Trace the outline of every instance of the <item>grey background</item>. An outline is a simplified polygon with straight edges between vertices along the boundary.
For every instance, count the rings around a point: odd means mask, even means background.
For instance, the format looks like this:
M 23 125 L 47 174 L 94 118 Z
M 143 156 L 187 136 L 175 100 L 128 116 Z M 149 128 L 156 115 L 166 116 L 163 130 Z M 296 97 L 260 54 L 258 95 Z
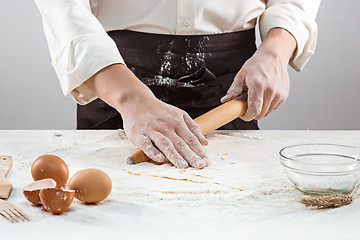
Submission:
M 344 3 L 334 0 L 327 0 L 322 2 L 318 14 L 317 21 L 319 28 L 318 42 L 316 51 L 303 71 L 299 73 L 289 68 L 289 72 L 291 80 L 291 91 L 288 100 L 277 110 L 260 122 L 261 129 L 360 129 L 360 80 L 358 76 L 360 68 L 358 58 L 360 54 L 359 39 L 360 35 L 357 26 L 360 21 L 360 16 L 357 11 L 360 7 L 360 1 L 349 0 Z M 46 42 L 42 28 L 41 18 L 34 2 L 30 0 L 16 0 L 1 2 L 0 25 L 1 29 L 0 52 L 0 129 L 76 129 L 76 106 L 73 100 L 62 95 L 56 75 L 52 68 Z

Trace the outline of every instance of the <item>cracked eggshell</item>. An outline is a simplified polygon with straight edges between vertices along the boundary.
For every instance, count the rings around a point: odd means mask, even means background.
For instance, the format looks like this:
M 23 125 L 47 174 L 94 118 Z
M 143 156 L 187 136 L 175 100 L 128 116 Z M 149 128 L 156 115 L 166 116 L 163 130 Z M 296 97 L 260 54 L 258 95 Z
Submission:
M 69 172 L 68 168 L 66 164 L 60 157 L 53 155 L 43 155 L 39 157 L 33 162 L 31 169 L 31 172 L 32 176 L 35 181 L 47 178 L 51 178 L 55 180 L 57 182 L 57 186 L 58 188 L 64 186 L 65 186 L 69 177 Z
M 23 188 L 23 193 L 26 199 L 30 202 L 34 204 L 41 204 L 40 195 L 39 197 L 40 191 L 41 189 L 50 188 L 55 188 L 57 184 L 53 179 L 49 178 L 45 179 L 44 179 L 33 182 Z
M 87 169 L 81 170 L 74 174 L 69 181 L 69 189 L 75 190 L 75 196 L 77 199 L 86 203 L 97 203 L 107 198 L 111 191 L 112 187 L 112 183 L 110 177 L 104 172 L 100 170 L 91 168 L 92 169 Z
M 56 188 L 46 188 L 48 189 L 44 189 L 40 190 L 40 196 L 41 202 L 46 210 L 54 214 L 60 214 L 67 210 L 70 206 L 75 196 L 75 191 Z

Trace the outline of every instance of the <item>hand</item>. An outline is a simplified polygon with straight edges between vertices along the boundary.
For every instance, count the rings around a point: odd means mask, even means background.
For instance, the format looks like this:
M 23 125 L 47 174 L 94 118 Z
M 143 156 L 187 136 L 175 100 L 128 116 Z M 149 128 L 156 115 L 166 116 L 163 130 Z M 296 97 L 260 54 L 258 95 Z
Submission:
M 132 111 L 129 111 L 122 115 L 124 122 L 124 130 L 131 141 L 137 146 L 150 158 L 158 162 L 163 162 L 166 158 L 178 168 L 185 168 L 189 165 L 195 168 L 203 168 L 209 164 L 207 155 L 202 146 L 207 144 L 206 138 L 202 135 L 200 127 L 195 123 L 187 113 L 173 106 L 167 104 L 155 98 L 149 98 L 139 101 L 134 101 Z
M 250 121 L 254 119 L 259 120 L 266 116 L 281 105 L 288 97 L 290 86 L 289 75 L 287 69 L 288 62 L 296 46 L 296 42 L 292 35 L 285 30 L 281 29 L 272 29 L 268 34 L 254 55 L 248 60 L 244 64 L 241 69 L 235 77 L 233 82 L 226 95 L 221 100 L 222 104 L 239 96 L 243 90 L 248 90 L 248 108 L 246 112 L 241 118 L 245 121 Z
M 203 168 L 209 164 L 208 157 L 202 146 L 208 143 L 206 138 L 202 135 L 201 130 L 197 123 L 185 112 L 173 106 L 167 104 L 157 99 L 153 94 L 131 71 L 121 64 L 116 64 L 105 68 L 97 73 L 83 84 L 104 101 L 116 109 L 121 113 L 124 124 L 124 129 L 128 138 L 146 154 L 151 159 L 158 162 L 163 162 L 166 158 L 178 168 L 187 168 L 189 165 L 195 168 Z

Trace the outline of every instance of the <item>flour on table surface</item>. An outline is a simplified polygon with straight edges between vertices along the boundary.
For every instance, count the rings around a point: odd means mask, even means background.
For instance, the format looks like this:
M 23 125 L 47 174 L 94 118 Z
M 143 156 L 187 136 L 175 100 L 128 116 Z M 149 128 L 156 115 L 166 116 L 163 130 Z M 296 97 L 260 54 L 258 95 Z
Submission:
M 210 134 L 208 146 L 205 147 L 212 165 L 202 170 L 188 169 L 177 169 L 169 164 L 156 165 L 148 162 L 128 166 L 125 159 L 138 149 L 120 131 L 61 131 L 62 137 L 53 137 L 51 131 L 1 131 L 0 146 L 3 154 L 13 156 L 14 164 L 7 178 L 15 186 L 9 200 L 29 215 L 31 222 L 22 225 L 24 231 L 30 232 L 42 226 L 47 226 L 45 230 L 73 227 L 85 230 L 92 227 L 101 227 L 110 231 L 121 231 L 126 236 L 131 233 L 137 233 L 140 222 L 142 232 L 155 234 L 159 231 L 176 231 L 175 223 L 191 231 L 203 233 L 202 229 L 212 232 L 216 229 L 230 229 L 234 233 L 255 231 L 253 223 L 263 225 L 270 222 L 275 226 L 286 226 L 286 230 L 295 227 L 297 220 L 307 223 L 318 223 L 322 219 L 338 219 L 344 211 L 351 211 L 353 216 L 350 220 L 342 219 L 348 223 L 359 217 L 360 205 L 356 199 L 350 206 L 329 211 L 310 211 L 297 201 L 303 196 L 286 177 L 280 164 L 278 153 L 285 143 L 290 145 L 300 141 L 306 142 L 315 139 L 330 140 L 343 138 L 348 140 L 344 144 L 357 145 L 360 141 L 360 135 L 340 132 L 333 134 L 315 132 L 309 135 L 299 132 L 283 133 L 276 131 L 232 131 L 228 133 L 221 131 Z M 33 181 L 30 172 L 31 164 L 37 157 L 47 153 L 58 155 L 68 164 L 70 176 L 84 168 L 97 168 L 106 172 L 112 179 L 113 189 L 108 199 L 97 205 L 86 205 L 76 200 L 64 214 L 57 216 L 51 215 L 40 207 L 31 206 L 22 195 L 22 188 Z M 1 225 L 4 225 L 9 233 L 14 231 L 14 226 L 0 218 Z M 266 231 L 260 227 L 258 231 Z M 273 139 L 282 139 L 274 142 Z
M 261 137 L 255 136 L 250 136 L 243 133 L 238 132 L 222 131 L 217 131 L 219 132 L 214 132 L 207 135 L 207 138 L 213 138 L 211 137 L 216 136 L 217 138 L 221 137 L 219 135 L 234 137 L 238 137 L 246 139 L 259 140 L 265 140 Z
M 123 129 L 119 129 L 118 132 L 118 136 L 122 139 L 127 139 L 127 137 L 125 131 Z
M 295 189 L 289 188 L 291 185 L 286 178 L 279 182 L 278 179 L 284 177 L 276 155 L 277 148 L 270 145 L 263 148 L 274 152 L 273 159 L 268 159 L 265 163 L 263 157 L 259 152 L 257 145 L 246 144 L 244 140 L 263 140 L 258 137 L 251 137 L 242 133 L 212 133 L 208 144 L 205 148 L 209 155 L 211 166 L 201 170 L 189 168 L 184 170 L 176 169 L 169 163 L 158 166 L 150 163 L 143 163 L 135 165 L 127 165 L 125 159 L 137 150 L 126 138 L 123 130 L 118 130 L 116 134 L 100 135 L 87 133 L 87 142 L 82 142 L 77 139 L 72 139 L 68 141 L 55 141 L 52 149 L 47 146 L 32 149 L 33 155 L 32 159 L 27 158 L 24 162 L 24 167 L 20 167 L 21 175 L 29 175 L 28 168 L 32 160 L 39 155 L 47 153 L 55 154 L 63 158 L 69 167 L 70 175 L 83 168 L 95 167 L 106 171 L 114 182 L 111 197 L 114 201 L 119 200 L 131 202 L 144 202 L 169 206 L 181 206 L 185 204 L 194 207 L 200 206 L 208 208 L 221 208 L 225 209 L 240 206 L 258 201 L 263 204 L 263 195 L 271 196 L 265 204 L 274 204 L 270 200 L 280 193 L 286 198 L 293 198 L 297 193 Z M 268 171 L 270 165 L 276 164 L 276 171 Z M 244 146 L 236 146 L 240 143 Z M 268 185 L 262 183 L 268 181 Z M 281 200 L 277 200 L 277 206 Z M 219 205 L 219 201 L 225 204 Z M 281 191 L 288 188 L 288 191 Z

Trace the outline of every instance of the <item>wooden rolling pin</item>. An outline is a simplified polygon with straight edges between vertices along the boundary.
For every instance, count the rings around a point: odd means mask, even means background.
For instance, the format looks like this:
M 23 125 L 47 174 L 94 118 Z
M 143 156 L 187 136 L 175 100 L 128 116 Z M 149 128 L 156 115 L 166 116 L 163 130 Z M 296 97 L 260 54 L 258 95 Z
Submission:
M 237 98 L 230 101 L 221 105 L 198 117 L 194 120 L 200 127 L 204 136 L 216 129 L 224 125 L 241 116 L 246 112 L 247 106 L 247 94 L 243 94 Z M 139 150 L 126 159 L 128 164 L 135 164 L 152 160 L 144 154 L 142 150 Z

